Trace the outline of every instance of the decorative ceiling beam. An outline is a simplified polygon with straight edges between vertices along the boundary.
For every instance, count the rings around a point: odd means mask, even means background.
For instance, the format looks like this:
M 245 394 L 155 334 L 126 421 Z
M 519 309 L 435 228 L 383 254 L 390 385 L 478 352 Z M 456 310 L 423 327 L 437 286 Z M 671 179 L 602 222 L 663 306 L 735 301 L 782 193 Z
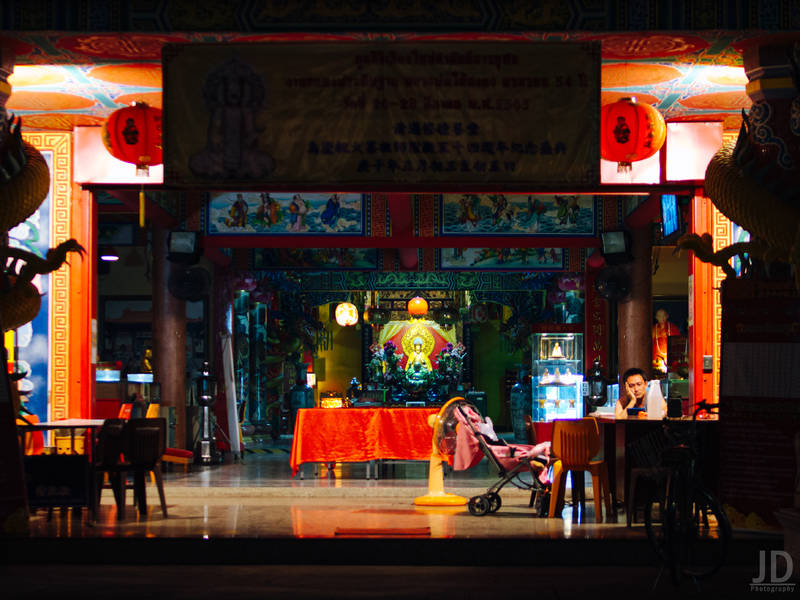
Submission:
M 178 220 L 168 212 L 159 206 L 149 198 L 146 198 L 145 207 L 146 218 L 152 220 L 155 224 L 164 229 L 168 230 L 172 229 L 178 225 Z M 108 194 L 121 202 L 128 208 L 138 213 L 139 207 L 139 189 L 112 189 L 106 190 Z

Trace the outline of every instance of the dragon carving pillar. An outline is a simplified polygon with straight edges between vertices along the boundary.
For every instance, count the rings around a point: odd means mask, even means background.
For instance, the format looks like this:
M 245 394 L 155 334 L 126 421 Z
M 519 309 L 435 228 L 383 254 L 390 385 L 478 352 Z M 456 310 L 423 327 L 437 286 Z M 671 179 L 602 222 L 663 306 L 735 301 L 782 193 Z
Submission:
M 8 47 L 0 46 L 0 146 L 4 143 L 8 133 L 7 122 L 7 115 L 5 105 L 11 93 L 11 87 L 8 82 L 8 78 L 13 72 L 15 60 L 15 55 Z
M 749 81 L 746 88 L 747 94 L 753 103 L 748 114 L 751 128 L 750 133 L 756 149 L 756 161 L 752 169 L 756 174 L 770 164 L 779 167 L 766 170 L 763 181 L 765 188 L 777 184 L 779 193 L 789 185 L 797 185 L 800 171 L 800 102 L 796 85 L 800 85 L 800 81 L 794 81 L 790 57 L 794 57 L 794 49 L 790 44 L 769 46 L 755 46 L 745 49 L 743 56 L 744 67 Z
M 652 310 L 652 290 L 651 263 L 653 228 L 652 223 L 638 229 L 631 230 L 633 260 L 624 266 L 631 278 L 631 290 L 629 298 L 619 304 L 618 311 L 618 361 L 620 375 L 630 368 L 637 367 L 642 369 L 649 379 L 652 369 L 652 340 L 651 336 Z
M 186 400 L 186 303 L 174 297 L 168 290 L 168 283 L 172 270 L 181 266 L 167 260 L 167 239 L 168 231 L 154 224 L 153 229 L 153 294 L 153 363 L 154 381 L 161 382 L 162 405 L 175 407 L 176 431 L 175 445 L 180 449 L 186 449 L 187 438 Z

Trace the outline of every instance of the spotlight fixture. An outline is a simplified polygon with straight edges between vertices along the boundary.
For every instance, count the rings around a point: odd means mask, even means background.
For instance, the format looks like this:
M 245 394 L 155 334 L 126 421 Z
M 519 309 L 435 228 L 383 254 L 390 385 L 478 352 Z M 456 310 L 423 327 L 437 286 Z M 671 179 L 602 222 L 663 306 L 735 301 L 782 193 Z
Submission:
M 111 244 L 102 249 L 99 256 L 100 260 L 110 262 L 118 261 L 120 257 Z
M 200 257 L 203 253 L 203 249 L 200 245 L 200 240 L 198 232 L 182 231 L 172 231 L 168 233 L 167 246 L 167 259 L 172 262 L 184 263 L 189 265 L 198 264 Z

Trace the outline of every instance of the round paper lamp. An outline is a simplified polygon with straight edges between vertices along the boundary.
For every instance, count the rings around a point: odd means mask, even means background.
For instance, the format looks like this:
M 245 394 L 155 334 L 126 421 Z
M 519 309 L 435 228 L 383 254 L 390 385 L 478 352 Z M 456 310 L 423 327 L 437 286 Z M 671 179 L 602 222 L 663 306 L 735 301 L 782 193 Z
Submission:
M 618 172 L 626 172 L 631 170 L 633 162 L 643 160 L 652 156 L 660 150 L 666 138 L 666 124 L 660 112 L 650 105 L 637 103 L 634 98 L 623 98 L 616 102 L 604 105 L 601 109 L 601 157 L 606 160 L 618 162 Z
M 105 146 L 112 155 L 119 160 L 136 165 L 138 171 L 148 172 L 148 166 L 162 164 L 162 111 L 143 102 L 134 102 L 131 106 L 118 109 L 111 114 L 102 125 L 102 138 Z
M 112 156 L 124 162 L 136 164 L 136 175 L 149 175 L 149 166 L 162 164 L 162 111 L 143 102 L 134 102 L 131 106 L 118 109 L 111 114 L 102 125 L 102 137 L 104 145 Z M 139 195 L 140 228 L 145 226 L 145 195 L 142 188 Z
M 415 317 L 420 317 L 428 313 L 428 305 L 427 301 L 423 298 L 419 297 L 414 297 L 408 302 L 407 309 L 410 314 Z
M 346 302 L 338 305 L 335 310 L 335 319 L 338 324 L 342 326 L 346 326 L 355 325 L 358 321 L 358 312 L 355 306 L 352 303 Z

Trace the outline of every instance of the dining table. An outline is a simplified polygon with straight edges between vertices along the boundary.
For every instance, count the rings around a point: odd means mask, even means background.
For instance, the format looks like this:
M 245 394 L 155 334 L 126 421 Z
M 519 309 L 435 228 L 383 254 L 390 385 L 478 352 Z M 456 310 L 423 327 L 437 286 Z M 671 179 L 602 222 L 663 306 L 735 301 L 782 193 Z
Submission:
M 608 469 L 612 495 L 612 500 L 616 503 L 626 503 L 633 469 L 647 465 L 642 464 L 640 455 L 648 440 L 666 424 L 691 426 L 691 416 L 673 419 L 650 419 L 624 415 L 617 419 L 613 414 L 601 413 L 593 413 L 588 416 L 596 418 L 600 431 L 602 455 Z M 706 459 L 701 461 L 700 474 L 706 488 L 718 496 L 719 477 L 717 472 L 720 434 L 717 419 L 702 419 L 697 421 L 701 442 L 699 450 Z M 652 452 L 658 452 L 658 448 L 653 448 Z
M 29 508 L 87 507 L 92 513 L 92 518 L 96 522 L 99 518 L 94 467 L 94 444 L 96 430 L 103 426 L 105 419 L 78 419 L 74 418 L 30 424 L 21 424 L 17 426 L 20 433 L 39 431 L 55 431 L 69 434 L 70 440 L 69 453 L 57 454 L 23 455 L 23 461 Z M 89 440 L 83 453 L 76 453 L 75 438 L 88 433 Z

